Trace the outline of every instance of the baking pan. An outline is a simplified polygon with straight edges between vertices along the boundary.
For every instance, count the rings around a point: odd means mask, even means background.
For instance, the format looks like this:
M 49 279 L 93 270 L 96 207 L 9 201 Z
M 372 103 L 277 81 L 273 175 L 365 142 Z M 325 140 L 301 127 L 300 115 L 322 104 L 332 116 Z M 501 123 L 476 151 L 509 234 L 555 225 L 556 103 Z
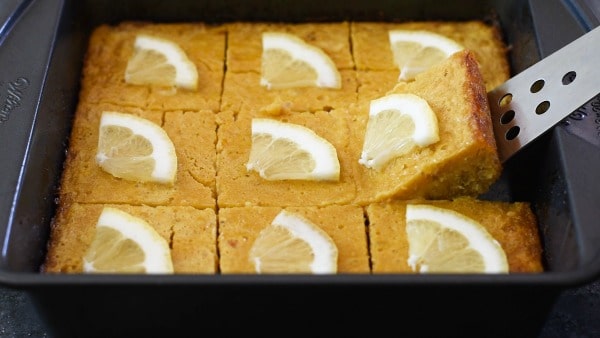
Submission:
M 112 1 L 48 0 L 3 0 L 0 41 L 0 284 L 28 292 L 40 315 L 57 336 L 122 336 L 194 334 L 231 335 L 235 334 L 337 336 L 373 335 L 426 336 L 535 336 L 560 291 L 591 281 L 600 276 L 600 207 L 600 183 L 595 172 L 600 166 L 600 97 L 595 98 L 507 162 L 501 179 L 482 198 L 531 202 L 539 222 L 546 272 L 539 274 L 482 275 L 338 275 L 316 276 L 294 275 L 185 275 L 163 276 L 84 275 L 47 275 L 39 273 L 56 205 L 55 200 L 77 98 L 83 58 L 91 30 L 99 24 L 135 20 L 162 22 L 200 21 L 217 23 L 236 20 L 301 22 L 354 20 L 359 21 L 453 20 L 482 19 L 499 23 L 510 49 L 510 64 L 514 75 L 584 33 L 590 24 L 571 1 L 549 0 L 467 0 L 461 1 L 323 0 L 287 1 L 265 0 Z

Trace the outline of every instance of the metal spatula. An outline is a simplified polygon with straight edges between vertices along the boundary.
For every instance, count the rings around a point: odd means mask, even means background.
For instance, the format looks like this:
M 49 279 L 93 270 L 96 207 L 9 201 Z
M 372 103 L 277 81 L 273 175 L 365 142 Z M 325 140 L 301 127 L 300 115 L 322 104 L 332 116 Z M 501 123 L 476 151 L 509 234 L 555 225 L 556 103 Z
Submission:
M 503 163 L 517 152 L 595 96 L 600 92 L 600 27 L 598 27 L 538 62 L 488 93 L 493 126 L 500 158 Z

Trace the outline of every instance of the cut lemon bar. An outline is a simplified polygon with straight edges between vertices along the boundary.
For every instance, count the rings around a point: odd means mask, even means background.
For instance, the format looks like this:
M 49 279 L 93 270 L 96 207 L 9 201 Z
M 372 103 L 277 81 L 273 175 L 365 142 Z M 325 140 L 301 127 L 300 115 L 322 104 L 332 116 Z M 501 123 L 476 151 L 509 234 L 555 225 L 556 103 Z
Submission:
M 485 229 L 483 237 L 492 238 L 479 240 L 485 242 L 497 242 L 497 246 L 505 253 L 509 273 L 520 272 L 543 272 L 542 255 L 542 249 L 536 219 L 528 203 L 522 202 L 507 202 L 483 201 L 472 198 L 463 197 L 452 200 L 427 201 L 423 200 L 399 201 L 372 204 L 366 208 L 369 225 L 369 232 L 371 259 L 373 273 L 417 273 L 422 266 L 423 260 L 418 257 L 410 257 L 411 249 L 416 252 L 424 251 L 412 248 L 407 231 L 407 206 L 412 205 L 438 208 L 443 214 L 458 213 L 461 218 L 467 218 L 478 224 Z M 444 250 L 452 251 L 452 247 L 443 249 L 441 242 L 431 243 L 442 261 Z M 421 230 L 421 236 L 426 236 L 427 227 L 419 228 L 419 223 L 411 225 L 414 227 L 412 237 L 418 237 L 413 233 Z M 467 238 L 480 236 L 476 230 L 473 234 L 466 230 L 462 233 L 468 233 Z M 453 258 L 449 254 L 446 263 Z M 467 271 L 453 271 L 457 273 L 466 273 Z M 416 216 L 410 216 L 414 219 L 424 217 Z M 412 263 L 416 268 L 411 267 Z
M 257 239 L 265 229 L 269 228 L 280 213 L 284 210 L 290 218 L 295 219 L 299 218 L 312 224 L 309 228 L 317 226 L 327 235 L 315 235 L 318 237 L 325 236 L 324 246 L 321 250 L 326 253 L 330 250 L 329 239 L 334 243 L 337 250 L 337 273 L 370 273 L 366 234 L 362 207 L 348 205 L 344 206 L 311 207 L 289 207 L 284 209 L 277 207 L 247 207 L 223 208 L 219 210 L 219 233 L 218 242 L 220 257 L 220 269 L 223 274 L 236 273 L 257 273 L 255 259 L 251 259 L 251 252 L 254 245 L 266 245 L 264 239 L 262 244 L 255 244 Z M 288 272 L 293 272 L 294 267 L 290 266 Z M 325 258 L 328 263 L 329 258 Z M 276 223 L 283 220 L 279 219 Z M 276 250 L 280 248 L 272 248 Z
M 129 106 L 147 109 L 176 110 L 211 110 L 216 112 L 219 108 L 222 81 L 224 74 L 225 30 L 218 26 L 210 26 L 199 23 L 159 24 L 125 22 L 114 26 L 100 25 L 92 33 L 84 61 L 81 86 L 81 100 L 93 103 L 110 103 L 122 106 Z M 136 50 L 136 41 L 140 37 L 145 37 L 149 40 L 157 40 L 168 46 L 173 45 L 189 62 L 176 62 L 195 69 L 198 75 L 178 80 L 180 85 L 167 87 L 160 85 L 160 79 L 142 80 L 145 75 L 151 75 L 161 71 L 151 66 L 146 66 L 135 60 L 141 58 Z M 164 60 L 158 53 L 150 53 L 150 58 Z M 180 59 L 173 55 L 170 59 Z M 181 72 L 190 75 L 191 71 Z
M 268 206 L 277 206 L 324 205 L 350 203 L 355 197 L 355 185 L 352 175 L 352 165 L 350 161 L 348 136 L 350 132 L 345 112 L 320 112 L 315 113 L 294 113 L 269 116 L 269 120 L 288 123 L 306 128 L 331 145 L 336 151 L 339 161 L 339 179 L 331 180 L 299 179 L 268 180 L 260 176 L 260 171 L 250 170 L 248 165 L 252 150 L 252 117 L 248 115 L 236 115 L 231 112 L 223 112 L 218 115 L 217 176 L 217 195 L 219 207 L 227 207 L 253 205 Z
M 349 36 L 350 23 L 346 22 L 318 23 L 298 23 L 294 24 L 288 23 L 259 23 L 237 22 L 225 25 L 228 31 L 227 66 L 228 72 L 241 73 L 249 72 L 260 73 L 261 67 L 263 46 L 262 41 L 262 33 L 267 32 L 273 32 L 291 34 L 321 50 L 331 58 L 337 69 L 342 70 L 354 70 L 354 63 L 351 51 Z
M 359 106 L 363 115 L 354 112 L 352 125 L 355 137 L 352 144 L 355 167 L 355 179 L 357 183 L 357 197 L 356 202 L 363 205 L 392 198 L 407 199 L 421 197 L 433 199 L 444 199 L 463 195 L 476 196 L 487 191 L 500 175 L 501 166 L 496 147 L 485 91 L 479 70 L 471 52 L 463 51 L 455 54 L 442 63 L 417 76 L 415 81 L 407 83 L 401 82 L 389 94 L 413 94 L 424 100 L 435 114 L 439 130 L 439 141 L 423 147 L 416 147 L 410 152 L 394 157 L 381 169 L 369 168 L 359 163 L 361 152 L 363 148 L 369 118 L 368 111 L 363 105 Z
M 167 243 L 175 273 L 213 273 L 217 271 L 218 260 L 216 252 L 216 217 L 213 209 L 198 209 L 191 207 L 166 207 L 134 206 L 121 204 L 117 205 L 67 203 L 62 205 L 53 221 L 53 230 L 50 237 L 48 251 L 42 270 L 51 273 L 80 273 L 84 271 L 84 258 L 93 241 L 96 234 L 96 226 L 105 207 L 116 210 L 120 213 L 127 213 L 128 217 L 138 219 L 147 224 Z
M 216 126 L 214 113 L 210 111 L 196 112 L 174 112 L 148 111 L 135 108 L 125 108 L 106 104 L 93 106 L 82 103 L 78 108 L 72 130 L 65 168 L 59 193 L 61 198 L 80 203 L 113 203 L 163 205 L 187 205 L 199 208 L 215 208 L 214 194 L 216 170 L 215 161 Z M 162 127 L 174 145 L 178 163 L 175 180 L 172 185 L 155 182 L 141 182 L 119 178 L 104 170 L 97 162 L 97 151 L 99 136 L 99 127 L 101 116 L 104 111 L 115 111 L 140 117 Z
M 480 68 L 487 92 L 510 78 L 510 68 L 506 57 L 508 49 L 504 43 L 499 29 L 493 25 L 488 25 L 481 21 L 444 22 L 428 21 L 420 22 L 388 23 L 362 22 L 352 22 L 351 27 L 351 37 L 357 70 L 365 71 L 397 70 L 397 66 L 394 62 L 394 56 L 389 39 L 389 32 L 394 30 L 425 31 L 441 35 L 450 39 L 473 52 Z

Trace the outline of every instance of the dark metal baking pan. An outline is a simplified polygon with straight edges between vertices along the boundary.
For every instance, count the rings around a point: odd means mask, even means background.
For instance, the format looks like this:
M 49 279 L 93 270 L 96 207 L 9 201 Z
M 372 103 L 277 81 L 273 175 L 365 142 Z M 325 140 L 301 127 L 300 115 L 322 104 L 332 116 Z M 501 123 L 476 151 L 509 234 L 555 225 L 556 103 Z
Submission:
M 530 201 L 539 220 L 546 271 L 540 274 L 485 275 L 341 275 L 321 276 L 179 275 L 171 276 L 47 275 L 39 273 L 56 205 L 55 199 L 77 99 L 83 58 L 91 30 L 99 24 L 128 20 L 225 22 L 234 20 L 295 22 L 352 20 L 359 21 L 448 20 L 484 19 L 498 21 L 510 48 L 510 63 L 514 75 L 584 33 L 589 25 L 571 1 L 545 0 L 390 1 L 384 0 L 359 1 L 307 0 L 302 2 L 225 0 L 151 1 L 133 0 L 5 0 L 0 37 L 0 284 L 28 292 L 39 313 L 58 336 L 152 336 L 182 333 L 228 335 L 236 333 L 291 336 L 331 334 L 337 336 L 373 335 L 426 336 L 535 336 L 558 294 L 567 288 L 590 282 L 600 275 L 600 207 L 600 182 L 595 175 L 600 161 L 597 103 L 591 102 L 507 162 L 502 178 L 483 198 Z

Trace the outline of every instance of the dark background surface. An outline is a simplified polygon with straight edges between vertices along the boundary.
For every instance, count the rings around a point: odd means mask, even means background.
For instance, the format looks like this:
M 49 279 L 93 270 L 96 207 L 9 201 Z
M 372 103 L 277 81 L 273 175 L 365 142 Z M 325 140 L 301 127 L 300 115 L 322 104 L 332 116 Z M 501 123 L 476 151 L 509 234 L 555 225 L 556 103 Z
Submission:
M 558 299 L 546 322 L 538 336 L 540 338 L 575 338 L 600 337 L 600 280 L 578 288 L 566 290 Z M 4 288 L 0 288 L 0 337 L 54 337 L 48 330 L 44 323 L 39 318 L 28 297 L 23 291 Z M 498 323 L 501 325 L 501 318 Z

